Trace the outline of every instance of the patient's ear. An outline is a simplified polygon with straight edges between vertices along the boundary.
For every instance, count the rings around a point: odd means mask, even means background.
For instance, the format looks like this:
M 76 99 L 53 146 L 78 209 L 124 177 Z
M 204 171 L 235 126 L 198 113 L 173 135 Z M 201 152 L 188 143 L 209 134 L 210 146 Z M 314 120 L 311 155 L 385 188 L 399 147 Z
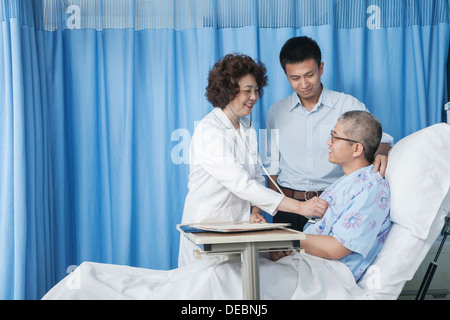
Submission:
M 363 143 L 355 143 L 352 145 L 353 151 L 353 157 L 356 158 L 360 157 L 360 156 L 364 157 L 364 148 L 362 144 Z

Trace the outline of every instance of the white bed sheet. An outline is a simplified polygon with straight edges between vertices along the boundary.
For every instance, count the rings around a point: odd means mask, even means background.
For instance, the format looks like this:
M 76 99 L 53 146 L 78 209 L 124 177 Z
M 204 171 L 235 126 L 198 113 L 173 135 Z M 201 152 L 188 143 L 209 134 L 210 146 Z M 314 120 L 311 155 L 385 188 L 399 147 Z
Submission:
M 443 202 L 430 229 L 428 240 L 417 239 L 408 229 L 394 223 L 384 247 L 362 279 L 356 284 L 350 270 L 342 263 L 319 258 L 306 254 L 299 255 L 295 253 L 276 262 L 264 258 L 260 259 L 261 299 L 286 300 L 290 299 L 313 300 L 323 299 L 348 300 L 397 299 L 405 283 L 412 278 L 429 250 L 439 235 L 444 222 L 444 218 L 450 210 L 450 192 Z M 74 300 L 78 299 L 89 300 L 93 299 L 97 300 L 158 299 L 227 300 L 242 299 L 242 284 L 240 259 L 226 260 L 218 258 L 208 259 L 189 266 L 168 271 L 163 271 L 108 264 L 85 262 L 48 292 L 42 299 L 47 300 Z
M 158 299 L 227 300 L 242 299 L 242 293 L 241 264 L 239 259 L 223 261 L 219 259 L 209 259 L 192 265 L 168 271 L 161 271 L 106 264 L 86 262 L 82 264 L 71 274 L 65 278 L 47 293 L 43 298 L 44 300 L 59 299 L 122 299 Z M 368 297 L 362 289 L 357 286 L 349 269 L 343 264 L 337 261 L 330 261 L 305 254 L 301 255 L 293 253 L 291 257 L 286 257 L 276 262 L 264 258 L 260 258 L 261 298 L 265 300 L 312 299 L 363 299 Z

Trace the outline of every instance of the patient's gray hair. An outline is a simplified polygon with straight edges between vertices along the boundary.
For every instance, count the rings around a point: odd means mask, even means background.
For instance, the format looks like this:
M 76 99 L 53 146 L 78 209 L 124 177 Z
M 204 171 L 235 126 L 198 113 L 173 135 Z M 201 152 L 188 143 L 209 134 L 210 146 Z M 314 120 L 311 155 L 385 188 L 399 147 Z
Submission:
M 379 120 L 372 114 L 366 111 L 356 110 L 358 111 L 350 111 L 342 114 L 337 121 L 342 123 L 344 127 L 344 134 L 350 139 L 361 142 L 364 147 L 364 156 L 369 163 L 373 162 L 375 154 L 381 141 L 382 131 L 382 126 Z

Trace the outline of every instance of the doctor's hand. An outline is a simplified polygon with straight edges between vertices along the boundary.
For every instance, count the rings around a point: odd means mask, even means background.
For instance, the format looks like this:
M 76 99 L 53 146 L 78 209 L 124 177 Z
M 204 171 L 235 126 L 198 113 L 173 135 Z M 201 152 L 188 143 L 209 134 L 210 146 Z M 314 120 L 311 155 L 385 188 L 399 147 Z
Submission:
M 328 204 L 325 200 L 315 197 L 305 202 L 303 202 L 284 196 L 277 208 L 278 211 L 282 211 L 294 213 L 307 217 L 313 218 L 314 217 L 318 218 L 322 218 L 328 208 Z
M 301 206 L 299 213 L 300 215 L 311 218 L 320 218 L 324 215 L 328 208 L 329 204 L 324 200 L 317 197 L 313 197 L 313 198 L 307 201 L 303 202 L 300 202 Z

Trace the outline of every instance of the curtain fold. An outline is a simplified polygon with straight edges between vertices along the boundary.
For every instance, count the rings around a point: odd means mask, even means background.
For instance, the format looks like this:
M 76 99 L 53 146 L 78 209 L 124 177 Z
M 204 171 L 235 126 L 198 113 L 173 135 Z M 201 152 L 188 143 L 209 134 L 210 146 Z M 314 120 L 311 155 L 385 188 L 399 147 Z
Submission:
M 398 140 L 411 133 L 443 120 L 443 106 L 448 98 L 448 65 L 450 30 L 450 6 L 448 0 L 88 0 L 0 0 L 0 226 L 0 299 L 38 299 L 77 265 L 86 260 L 168 270 L 177 266 L 179 236 L 175 226 L 181 219 L 187 188 L 189 169 L 188 148 L 195 124 L 212 109 L 204 96 L 208 72 L 217 59 L 230 52 L 244 53 L 264 62 L 268 71 L 269 85 L 253 114 L 254 125 L 263 141 L 267 111 L 271 104 L 289 95 L 292 91 L 278 62 L 279 50 L 286 40 L 296 35 L 309 35 L 320 44 L 325 65 L 323 83 L 331 89 L 352 94 L 363 102 L 382 122 L 384 129 Z
M 51 275 L 45 265 L 51 265 L 51 233 L 49 229 L 51 216 L 51 209 L 48 202 L 51 198 L 49 169 L 50 165 L 46 111 L 44 72 L 42 39 L 34 32 L 34 22 L 33 7 L 18 1 L 4 1 L 1 8 L 3 12 L 1 28 L 0 54 L 1 58 L 0 69 L 1 78 L 0 94 L 1 98 L 0 119 L 0 200 L 0 298 L 21 299 L 38 296 L 42 294 Z

